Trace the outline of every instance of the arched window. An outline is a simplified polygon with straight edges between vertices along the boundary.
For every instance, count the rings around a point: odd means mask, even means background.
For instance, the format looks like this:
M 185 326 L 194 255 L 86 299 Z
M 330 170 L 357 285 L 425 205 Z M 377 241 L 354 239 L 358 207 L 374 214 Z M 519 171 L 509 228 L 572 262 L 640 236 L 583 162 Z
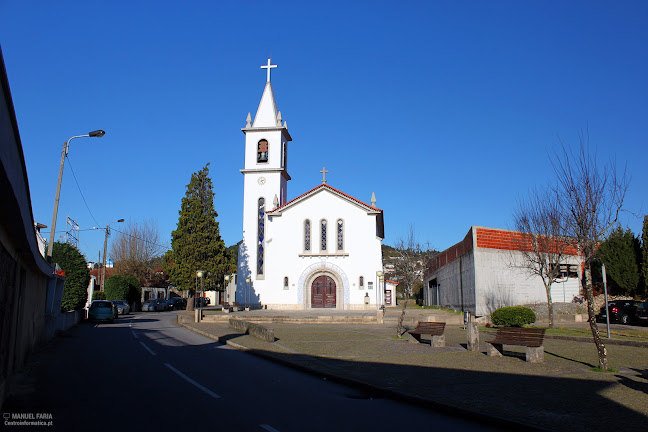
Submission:
M 359 278 L 359 289 L 364 289 L 364 278 L 365 277 L 361 276 Z
M 343 251 L 344 249 L 344 223 L 342 219 L 338 219 L 337 222 L 337 251 Z
M 287 276 L 285 277 L 284 278 L 284 289 L 287 290 L 289 289 L 289 280 Z
M 327 221 L 325 220 L 321 220 L 321 247 L 321 251 L 326 251 L 327 249 Z
M 261 197 L 258 201 L 258 233 L 257 256 L 257 275 L 264 275 L 264 252 L 265 222 L 265 198 Z
M 257 161 L 258 163 L 263 162 L 268 162 L 268 142 L 266 139 L 262 139 L 258 142 L 257 155 Z
M 310 220 L 306 219 L 304 223 L 304 250 L 308 252 L 312 251 L 311 250 L 311 224 Z

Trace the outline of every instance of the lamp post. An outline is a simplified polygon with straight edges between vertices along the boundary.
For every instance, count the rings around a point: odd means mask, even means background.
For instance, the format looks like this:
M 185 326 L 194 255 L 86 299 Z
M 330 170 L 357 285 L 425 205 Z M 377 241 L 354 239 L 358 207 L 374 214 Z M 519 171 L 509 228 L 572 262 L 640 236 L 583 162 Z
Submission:
M 105 279 L 106 260 L 107 252 L 107 240 L 110 233 L 110 228 L 109 228 L 112 223 L 117 223 L 124 222 L 123 218 L 116 221 L 111 222 L 106 226 L 105 231 L 104 253 L 103 258 L 103 266 L 102 270 L 101 287 L 101 291 L 104 291 Z
M 203 288 L 204 288 L 203 282 L 205 273 L 203 270 L 199 270 L 196 272 L 196 276 L 201 279 L 201 297 L 199 297 L 198 306 L 201 311 L 202 308 L 202 294 L 204 290 Z
M 378 304 L 378 297 L 379 295 L 378 293 L 380 290 L 381 302 L 384 307 L 384 301 L 382 301 L 383 299 L 384 288 L 383 288 L 381 292 L 381 287 L 384 287 L 384 280 L 384 276 L 382 271 L 377 271 L 376 273 L 378 280 L 378 286 L 376 292 L 376 304 Z
M 248 278 L 246 278 L 246 307 L 250 308 L 249 307 L 249 298 L 250 284 L 251 280 L 248 276 Z
M 74 136 L 65 141 L 63 147 L 60 164 L 60 167 L 57 185 L 51 228 L 50 236 L 50 240 L 48 245 L 47 256 L 48 261 L 51 262 L 52 253 L 53 251 L 53 245 L 55 238 L 56 225 L 59 202 L 61 185 L 64 166 L 64 161 L 68 151 L 70 141 L 73 139 L 83 137 L 102 137 L 105 135 L 105 131 L 101 130 L 96 130 L 84 135 Z

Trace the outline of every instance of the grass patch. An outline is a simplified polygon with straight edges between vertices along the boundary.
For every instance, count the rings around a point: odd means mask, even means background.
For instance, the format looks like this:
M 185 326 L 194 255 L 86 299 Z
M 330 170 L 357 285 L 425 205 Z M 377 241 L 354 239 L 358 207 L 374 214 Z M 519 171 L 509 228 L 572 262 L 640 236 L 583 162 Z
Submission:
M 599 367 L 594 367 L 590 368 L 591 371 L 603 373 L 614 373 L 618 372 L 618 370 L 613 368 L 608 368 L 608 370 L 604 371 Z

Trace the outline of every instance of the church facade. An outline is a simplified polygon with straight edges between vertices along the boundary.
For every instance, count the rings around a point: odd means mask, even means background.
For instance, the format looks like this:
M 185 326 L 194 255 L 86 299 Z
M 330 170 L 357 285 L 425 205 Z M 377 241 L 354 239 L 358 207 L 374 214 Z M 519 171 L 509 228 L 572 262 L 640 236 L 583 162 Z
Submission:
M 242 171 L 244 178 L 243 239 L 239 244 L 236 299 L 240 304 L 271 309 L 326 309 L 349 310 L 381 307 L 385 303 L 381 245 L 384 234 L 383 211 L 377 208 L 372 194 L 372 204 L 367 204 L 327 184 L 325 168 L 321 184 L 291 200 L 287 199 L 288 169 L 288 147 L 292 140 L 287 125 L 277 107 L 270 79 L 271 68 L 276 68 L 268 60 L 266 85 L 254 119 L 248 114 L 246 127 L 242 129 L 245 136 L 245 162 Z

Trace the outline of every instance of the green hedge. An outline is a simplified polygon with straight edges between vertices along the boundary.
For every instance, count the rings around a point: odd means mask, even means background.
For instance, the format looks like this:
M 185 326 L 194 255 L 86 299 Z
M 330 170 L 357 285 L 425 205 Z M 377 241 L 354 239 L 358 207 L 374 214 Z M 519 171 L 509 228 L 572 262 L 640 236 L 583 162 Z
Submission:
M 536 320 L 536 315 L 530 308 L 518 306 L 514 306 L 512 307 L 503 307 L 496 310 L 491 314 L 491 321 L 497 326 L 521 327 L 528 324 L 534 323 Z
M 108 300 L 126 300 L 129 292 L 129 285 L 127 281 L 123 276 L 118 275 L 114 275 L 107 278 L 106 281 L 104 291 Z
M 129 275 L 126 276 L 116 275 L 108 277 L 106 281 L 105 292 L 108 300 L 125 300 L 130 304 L 140 301 L 141 289 L 139 281 L 135 276 Z
M 93 293 L 92 300 L 106 300 L 106 296 L 105 292 L 98 291 L 94 291 Z

